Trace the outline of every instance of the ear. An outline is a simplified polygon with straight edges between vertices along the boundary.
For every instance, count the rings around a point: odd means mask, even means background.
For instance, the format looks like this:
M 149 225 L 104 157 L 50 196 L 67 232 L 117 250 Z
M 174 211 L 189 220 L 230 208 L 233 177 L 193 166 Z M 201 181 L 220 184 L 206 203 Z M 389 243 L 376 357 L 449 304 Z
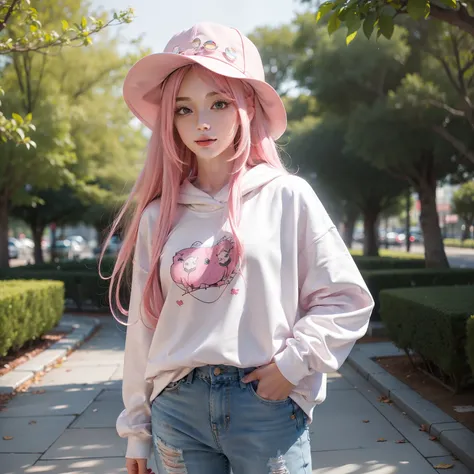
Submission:
M 253 119 L 255 115 L 255 108 L 253 105 L 249 107 L 248 110 L 249 121 L 251 122 Z
M 252 95 L 248 96 L 247 95 L 246 102 L 247 108 L 247 112 L 249 119 L 249 121 L 252 121 L 255 115 L 255 97 L 254 92 Z

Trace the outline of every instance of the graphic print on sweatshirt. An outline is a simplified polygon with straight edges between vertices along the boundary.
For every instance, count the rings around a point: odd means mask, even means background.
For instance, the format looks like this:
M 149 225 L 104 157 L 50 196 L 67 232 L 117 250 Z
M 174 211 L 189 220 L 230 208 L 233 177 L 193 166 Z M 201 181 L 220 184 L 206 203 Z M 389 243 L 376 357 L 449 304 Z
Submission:
M 194 242 L 191 247 L 180 250 L 174 255 L 170 271 L 172 280 L 183 292 L 183 296 L 189 295 L 204 303 L 213 303 L 221 297 L 238 272 L 237 263 L 237 252 L 234 240 L 231 236 L 225 236 L 212 246 L 206 246 L 199 242 Z M 231 295 L 238 295 L 238 290 L 233 289 Z M 178 300 L 177 303 L 180 307 L 184 304 L 183 300 Z

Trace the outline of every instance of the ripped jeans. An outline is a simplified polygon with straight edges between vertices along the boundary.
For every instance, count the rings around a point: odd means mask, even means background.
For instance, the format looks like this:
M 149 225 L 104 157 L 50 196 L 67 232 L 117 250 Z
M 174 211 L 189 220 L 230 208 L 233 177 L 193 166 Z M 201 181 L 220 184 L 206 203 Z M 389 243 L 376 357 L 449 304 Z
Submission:
M 245 384 L 240 379 L 252 370 L 220 365 L 200 367 L 192 371 L 189 375 L 165 388 L 152 402 L 152 435 L 158 474 L 279 474 L 308 474 L 312 472 L 309 433 L 304 412 L 289 398 L 282 401 L 272 401 L 261 398 L 256 392 L 256 382 Z

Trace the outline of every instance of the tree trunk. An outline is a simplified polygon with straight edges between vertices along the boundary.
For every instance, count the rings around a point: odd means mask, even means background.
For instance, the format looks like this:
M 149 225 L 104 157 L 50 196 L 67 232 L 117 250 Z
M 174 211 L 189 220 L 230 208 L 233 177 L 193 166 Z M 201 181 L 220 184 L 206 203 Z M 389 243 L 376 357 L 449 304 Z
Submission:
M 377 233 L 377 223 L 379 211 L 372 208 L 364 209 L 364 239 L 363 252 L 364 256 L 379 256 L 379 241 Z
M 354 230 L 358 214 L 357 212 L 349 212 L 345 217 L 343 223 L 343 239 L 345 243 L 348 248 L 352 248 Z
M 44 263 L 43 253 L 42 248 L 42 237 L 44 232 L 45 226 L 41 224 L 37 223 L 30 223 L 31 230 L 34 243 L 34 258 L 35 264 L 40 264 Z
M 0 195 L 0 268 L 9 268 L 8 247 L 8 197 L 5 195 Z
M 446 257 L 436 204 L 436 180 L 434 174 L 433 158 L 429 159 L 423 160 L 425 169 L 422 172 L 418 182 L 416 190 L 419 196 L 420 204 L 420 224 L 422 229 L 424 240 L 425 256 L 426 266 L 429 268 L 449 268 L 449 263 Z

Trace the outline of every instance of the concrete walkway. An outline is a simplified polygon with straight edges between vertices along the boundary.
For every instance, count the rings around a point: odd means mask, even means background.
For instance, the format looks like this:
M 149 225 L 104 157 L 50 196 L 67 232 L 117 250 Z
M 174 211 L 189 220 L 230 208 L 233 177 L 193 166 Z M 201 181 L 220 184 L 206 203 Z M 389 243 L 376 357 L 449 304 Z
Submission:
M 26 393 L 17 395 L 0 414 L 0 474 L 46 473 L 51 474 L 106 474 L 124 473 L 125 441 L 118 437 L 115 430 L 115 421 L 122 408 L 121 385 L 125 328 L 119 325 L 111 318 L 101 318 L 102 327 L 95 336 L 69 357 L 61 366 L 50 371 Z M 455 474 L 469 474 L 469 470 L 453 458 L 447 450 L 436 441 L 430 441 L 427 433 L 419 431 L 419 427 L 393 405 L 379 402 L 377 390 L 351 367 L 347 363 L 339 372 L 330 375 L 327 401 L 316 409 L 315 420 L 311 426 L 313 454 L 313 474 L 431 474 L 444 471 L 432 467 L 440 463 L 455 464 L 448 472 Z

